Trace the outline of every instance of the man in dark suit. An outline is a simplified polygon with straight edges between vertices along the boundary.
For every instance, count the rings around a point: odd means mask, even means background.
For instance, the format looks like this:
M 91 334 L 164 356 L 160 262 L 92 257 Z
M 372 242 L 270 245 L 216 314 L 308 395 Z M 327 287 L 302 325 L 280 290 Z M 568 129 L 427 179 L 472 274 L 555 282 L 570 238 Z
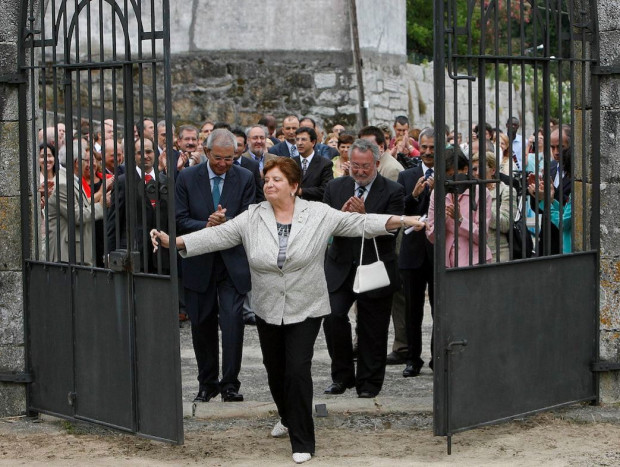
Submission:
M 393 293 L 400 286 L 395 251 L 396 236 L 383 236 L 376 239 L 380 259 L 384 262 L 390 278 L 390 285 L 373 291 L 357 294 L 353 292 L 353 284 L 359 260 L 362 237 L 356 238 L 334 237 L 332 245 L 328 249 L 325 265 L 325 272 L 330 299 L 331 314 L 324 320 L 324 329 L 329 353 L 332 361 L 331 368 L 332 384 L 324 393 L 331 394 L 341 394 L 348 388 L 355 387 L 360 398 L 372 398 L 380 392 L 385 376 L 387 342 Z M 402 215 L 404 206 L 404 191 L 402 186 L 378 174 L 380 154 L 377 145 L 365 140 L 356 140 L 350 148 L 351 176 L 342 176 L 328 183 L 323 201 L 333 208 L 352 212 Z M 358 308 L 357 326 L 358 346 L 357 374 L 354 367 L 351 331 L 348 313 L 355 300 Z M 377 260 L 373 240 L 365 240 L 363 263 L 367 264 Z
M 233 129 L 232 132 L 236 137 L 238 146 L 234 156 L 234 164 L 245 168 L 253 173 L 256 189 L 255 203 L 258 203 L 264 200 L 262 180 L 259 169 L 259 163 L 251 159 L 242 156 L 246 151 L 247 134 L 241 129 Z M 205 146 L 207 140 L 205 140 L 203 146 L 206 155 L 206 146 Z
M 309 127 L 315 130 L 318 140 L 314 148 L 315 153 L 320 156 L 331 160 L 339 155 L 338 150 L 332 147 L 325 144 L 321 143 L 322 137 L 322 132 L 317 129 L 317 125 L 315 120 L 309 117 L 304 117 L 300 122 L 300 127 Z
M 244 247 L 239 245 L 226 250 L 183 259 L 182 265 L 186 307 L 191 323 L 193 344 L 198 366 L 199 392 L 194 401 L 207 402 L 221 392 L 223 402 L 242 401 L 243 397 L 239 392 L 240 383 L 238 378 L 241 362 L 244 325 L 242 311 L 244 296 L 251 288 L 249 267 Z M 177 230 L 180 235 L 219 225 L 243 212 L 254 200 L 256 191 L 252 172 L 233 164 L 237 140 L 227 129 L 213 130 L 207 141 L 206 152 L 208 161 L 180 171 L 176 186 L 176 212 Z M 218 320 L 222 335 L 222 377 L 219 381 L 219 353 Z
M 422 344 L 422 324 L 424 312 L 425 296 L 427 285 L 432 314 L 434 297 L 433 278 L 434 273 L 433 246 L 428 240 L 424 230 L 403 235 L 399 258 L 399 267 L 405 298 L 405 322 L 408 346 L 406 360 L 406 367 L 403 373 L 403 377 L 413 377 L 419 374 L 424 362 L 421 358 Z M 435 136 L 433 128 L 426 128 L 421 132 L 419 137 L 421 164 L 401 172 L 398 177 L 398 182 L 404 187 L 405 195 L 405 215 L 418 215 L 422 216 L 427 214 L 434 184 L 434 158 Z
M 295 141 L 297 128 L 298 130 L 300 126 L 299 118 L 294 115 L 289 115 L 284 118 L 282 126 L 282 130 L 285 138 L 285 141 L 279 143 L 269 148 L 269 152 L 278 156 L 289 157 L 294 157 L 299 155 Z
M 564 205 L 570 197 L 572 185 L 572 166 L 570 156 L 571 134 L 571 129 L 570 125 L 563 124 L 561 128 L 554 129 L 550 136 L 550 147 L 553 158 L 550 170 L 550 178 L 554 186 L 555 190 L 554 198 Z M 562 197 L 560 200 L 560 191 Z
M 135 216 L 136 229 L 133 233 L 132 250 L 140 252 L 140 271 L 150 273 L 167 273 L 169 266 L 168 252 L 162 249 L 161 253 L 153 254 L 149 239 L 149 231 L 154 228 L 166 230 L 168 225 L 166 174 L 156 174 L 154 168 L 155 154 L 153 141 L 145 137 L 143 148 L 141 140 L 137 140 L 134 144 L 136 170 L 132 175 L 128 172 L 119 176 L 110 195 L 110 206 L 107 211 L 107 218 L 105 226 L 107 241 L 107 247 L 106 254 L 118 249 L 128 249 L 127 226 L 132 224 L 126 213 L 126 204 L 128 200 L 128 176 L 134 176 L 135 196 L 135 208 L 131 210 L 130 216 Z M 158 271 L 158 261 L 156 255 L 161 255 L 161 267 Z
M 551 162 L 549 171 L 550 181 L 554 187 L 554 199 L 558 201 L 563 206 L 567 203 L 570 197 L 572 188 L 572 168 L 570 152 L 571 138 L 571 129 L 570 125 L 563 125 L 552 131 L 549 139 L 551 152 L 553 159 Z M 562 253 L 560 246 L 560 231 L 547 217 L 543 208 L 539 205 L 543 197 L 530 196 L 530 204 L 532 209 L 543 216 L 539 236 L 539 241 L 537 245 L 537 256 L 543 256 L 549 254 L 553 255 Z M 547 225 L 549 229 L 550 244 L 547 249 L 545 241 Z
M 316 133 L 312 128 L 306 127 L 301 127 L 296 132 L 296 143 L 300 156 L 293 157 L 300 167 L 302 171 L 302 182 L 299 191 L 299 195 L 302 199 L 314 201 L 322 201 L 326 185 L 329 181 L 333 179 L 333 162 L 315 154 L 314 149 L 317 139 Z
M 125 173 L 125 166 L 123 162 L 123 150 L 122 145 L 117 143 L 113 140 L 105 140 L 102 147 L 103 159 L 103 168 L 106 174 L 111 175 L 119 176 Z

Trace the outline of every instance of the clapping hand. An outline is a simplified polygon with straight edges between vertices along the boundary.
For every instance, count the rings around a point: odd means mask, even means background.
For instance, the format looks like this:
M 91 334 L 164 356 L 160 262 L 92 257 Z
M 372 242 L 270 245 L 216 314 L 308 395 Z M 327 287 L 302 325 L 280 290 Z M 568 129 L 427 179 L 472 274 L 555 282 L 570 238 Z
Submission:
M 42 182 L 38 190 L 41 196 L 40 201 L 40 205 L 41 209 L 45 209 L 46 197 L 48 198 L 51 197 L 54 189 L 54 181 L 52 180 L 48 180 L 47 182 L 47 186 L 46 188 L 45 182 Z
M 353 196 L 346 201 L 341 210 L 344 212 L 355 212 L 363 214 L 367 213 L 365 212 L 365 206 L 363 198 Z
M 412 196 L 417 199 L 425 189 L 427 186 L 431 191 L 434 187 L 434 177 L 429 177 L 421 176 L 413 189 Z
M 215 226 L 220 225 L 225 222 L 226 222 L 226 218 L 225 214 L 226 212 L 226 208 L 222 208 L 222 206 L 218 204 L 217 211 L 213 213 L 209 216 L 209 218 L 207 223 L 207 227 L 211 227 Z

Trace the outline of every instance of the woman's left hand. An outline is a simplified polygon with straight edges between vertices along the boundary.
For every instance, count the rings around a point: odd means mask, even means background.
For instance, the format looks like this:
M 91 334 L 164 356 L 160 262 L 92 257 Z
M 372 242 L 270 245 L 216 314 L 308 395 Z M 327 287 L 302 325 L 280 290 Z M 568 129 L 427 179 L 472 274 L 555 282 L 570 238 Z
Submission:
M 420 221 L 420 216 L 405 216 L 404 220 L 406 225 L 416 231 L 420 231 L 426 227 L 426 222 L 421 220 Z

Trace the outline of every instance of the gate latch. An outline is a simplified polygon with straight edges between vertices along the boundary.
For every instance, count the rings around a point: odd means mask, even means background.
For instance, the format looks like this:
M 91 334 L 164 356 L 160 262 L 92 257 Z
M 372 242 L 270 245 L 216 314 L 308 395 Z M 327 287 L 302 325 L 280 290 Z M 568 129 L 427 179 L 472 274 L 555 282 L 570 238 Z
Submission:
M 129 252 L 123 248 L 109 253 L 108 258 L 108 266 L 112 271 L 119 272 L 138 272 L 140 265 L 140 253 L 135 251 Z
M 461 339 L 453 341 L 452 341 L 447 344 L 446 349 L 447 352 L 451 352 L 454 350 L 453 347 L 465 347 L 469 344 L 468 343 L 466 339 Z

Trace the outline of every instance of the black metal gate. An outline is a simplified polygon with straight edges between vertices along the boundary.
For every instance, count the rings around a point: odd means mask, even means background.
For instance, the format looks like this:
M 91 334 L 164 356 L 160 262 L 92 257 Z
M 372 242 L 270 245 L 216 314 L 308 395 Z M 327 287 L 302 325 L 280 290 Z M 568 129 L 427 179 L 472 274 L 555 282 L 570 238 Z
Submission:
M 434 397 L 435 435 L 448 436 L 448 450 L 453 433 L 580 401 L 597 401 L 598 385 L 592 366 L 598 359 L 599 191 L 599 86 L 593 68 L 597 62 L 596 2 L 583 1 L 457 1 L 435 1 L 435 162 L 436 176 L 434 208 L 435 249 Z M 446 108 L 446 89 L 451 90 L 454 106 Z M 441 140 L 448 129 L 453 131 L 448 145 Z
M 20 89 L 20 127 L 21 165 L 24 191 L 24 225 L 27 364 L 33 380 L 28 389 L 28 410 L 92 422 L 162 440 L 183 443 L 176 250 L 152 253 L 147 231 L 154 227 L 174 231 L 173 194 L 174 176 L 165 177 L 159 157 L 162 146 L 172 147 L 172 131 L 166 132 L 166 141 L 157 141 L 156 124 L 171 128 L 168 0 L 133 1 L 97 0 L 29 1 L 23 4 L 20 67 L 25 79 Z

